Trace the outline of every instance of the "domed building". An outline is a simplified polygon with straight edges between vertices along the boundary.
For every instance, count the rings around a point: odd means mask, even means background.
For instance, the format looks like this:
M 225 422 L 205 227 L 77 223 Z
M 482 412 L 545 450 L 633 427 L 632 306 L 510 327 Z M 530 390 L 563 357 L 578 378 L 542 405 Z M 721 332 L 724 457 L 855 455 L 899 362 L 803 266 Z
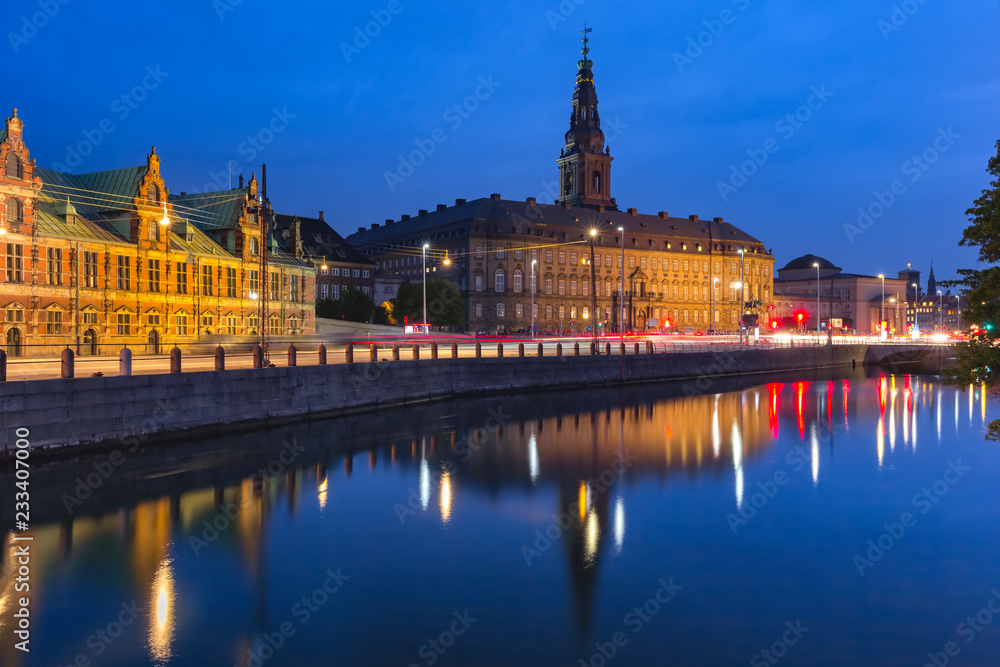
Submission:
M 893 278 L 843 272 L 842 268 L 825 258 L 807 253 L 790 261 L 778 271 L 774 283 L 774 309 L 771 319 L 782 329 L 815 332 L 819 321 L 819 331 L 824 334 L 832 328 L 833 332 L 872 334 L 878 333 L 880 318 L 885 321 L 889 333 L 904 333 L 907 327 L 907 290 L 909 282 L 905 277 Z

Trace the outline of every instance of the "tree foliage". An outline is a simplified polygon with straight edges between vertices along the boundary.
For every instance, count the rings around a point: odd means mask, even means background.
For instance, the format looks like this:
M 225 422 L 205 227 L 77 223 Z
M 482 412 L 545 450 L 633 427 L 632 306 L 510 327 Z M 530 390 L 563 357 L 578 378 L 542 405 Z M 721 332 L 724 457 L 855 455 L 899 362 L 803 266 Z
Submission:
M 988 389 L 996 390 L 1000 381 L 1000 347 L 998 343 L 1000 319 L 1000 267 L 994 265 L 1000 261 L 1000 141 L 996 141 L 997 154 L 989 159 L 987 170 L 992 176 L 990 185 L 966 212 L 970 217 L 970 224 L 964 231 L 960 245 L 979 248 L 979 262 L 988 266 L 981 269 L 964 269 L 957 271 L 962 279 L 942 284 L 960 286 L 967 302 L 966 321 L 978 325 L 980 331 L 968 341 L 957 344 L 957 366 L 946 371 L 947 382 L 961 386 L 985 384 Z M 1000 419 L 990 423 L 987 439 L 1000 441 Z
M 445 279 L 437 278 L 427 283 L 427 318 L 432 326 L 445 327 L 462 327 L 466 325 L 464 300 L 460 292 L 454 285 Z M 396 298 L 391 301 L 393 319 L 400 325 L 405 319 L 412 324 L 423 320 L 423 287 L 421 282 L 414 283 L 407 279 L 400 285 Z
M 346 286 L 340 292 L 339 299 L 327 299 L 316 302 L 316 316 L 322 318 L 343 320 L 357 322 L 371 322 L 375 307 L 373 300 L 359 288 L 352 286 Z

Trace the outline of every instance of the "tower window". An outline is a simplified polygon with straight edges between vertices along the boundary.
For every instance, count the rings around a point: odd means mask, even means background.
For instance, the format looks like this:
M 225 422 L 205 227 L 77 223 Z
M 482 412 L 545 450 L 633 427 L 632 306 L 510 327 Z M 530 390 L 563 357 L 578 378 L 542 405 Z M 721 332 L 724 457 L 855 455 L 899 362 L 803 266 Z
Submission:
M 601 189 L 602 185 L 601 180 L 601 175 L 600 171 L 593 171 L 593 191 L 597 194 L 601 194 Z

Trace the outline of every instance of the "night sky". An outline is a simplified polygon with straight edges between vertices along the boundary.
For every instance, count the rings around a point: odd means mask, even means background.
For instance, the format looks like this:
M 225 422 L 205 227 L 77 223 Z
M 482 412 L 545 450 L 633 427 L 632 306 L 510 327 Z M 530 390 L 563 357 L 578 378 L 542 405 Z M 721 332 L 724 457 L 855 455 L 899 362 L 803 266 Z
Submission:
M 319 209 L 344 236 L 373 222 L 499 192 L 506 198 L 550 200 L 568 124 L 583 22 L 593 27 L 590 46 L 603 126 L 614 160 L 611 191 L 622 209 L 725 218 L 773 247 L 777 267 L 808 251 L 824 256 L 851 272 L 893 274 L 910 262 L 926 274 L 932 258 L 939 281 L 974 263 L 975 251 L 957 248 L 971 203 L 988 183 L 985 166 L 999 136 L 1000 83 L 995 43 L 1000 10 L 997 1 L 891 0 L 616 2 L 599 0 L 450 2 L 387 0 L 352 2 L 225 0 L 149 1 L 5 0 L 1 53 L 4 116 L 15 106 L 24 121 L 26 142 L 39 165 L 79 173 L 142 164 L 149 147 L 156 144 L 171 192 L 227 189 L 227 162 L 247 175 L 267 162 L 270 198 L 279 212 L 315 215 Z M 873 215 L 859 225 L 859 206 Z

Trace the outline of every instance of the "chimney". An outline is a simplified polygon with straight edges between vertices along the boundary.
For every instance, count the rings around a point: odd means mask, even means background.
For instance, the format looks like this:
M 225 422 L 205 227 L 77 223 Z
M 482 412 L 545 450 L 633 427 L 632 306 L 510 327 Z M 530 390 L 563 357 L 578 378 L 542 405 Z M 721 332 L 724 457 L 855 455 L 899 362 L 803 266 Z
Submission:
M 490 195 L 491 200 L 496 201 L 500 201 L 502 196 L 498 193 L 494 193 Z
M 363 232 L 366 231 L 364 227 L 360 227 L 356 230 L 359 232 Z
M 429 210 L 424 209 L 420 209 L 418 212 L 419 217 L 420 216 L 424 216 L 427 215 L 428 211 Z
M 446 204 L 438 204 L 437 207 L 437 211 L 443 211 L 447 209 L 448 208 Z
M 466 200 L 457 198 L 455 201 L 455 205 L 457 206 L 461 206 L 466 204 Z
M 289 228 L 289 245 L 296 257 L 301 257 L 303 253 L 301 233 L 301 221 L 297 216 L 293 218 Z
M 658 211 L 658 216 L 665 220 L 668 219 L 669 215 L 667 211 L 660 211 L 659 213 Z
M 572 206 L 570 202 L 565 200 L 562 203 L 564 207 L 564 209 L 569 210 L 573 207 Z
M 371 225 L 371 229 L 377 229 L 381 226 L 377 223 L 372 223 Z
M 405 221 L 404 222 L 409 220 L 411 216 L 407 214 L 403 214 L 401 217 L 401 221 Z
M 637 214 L 637 209 L 635 208 L 629 208 L 627 211 L 629 215 L 633 216 L 634 218 Z
M 318 213 L 318 219 L 322 221 L 324 220 L 324 211 L 322 210 L 321 209 Z
M 723 217 L 715 217 L 714 220 L 714 222 L 721 224 L 724 222 Z
M 526 203 L 530 206 L 535 206 L 536 204 L 536 198 L 534 197 L 530 197 L 526 198 Z
M 188 193 L 184 192 L 181 192 L 180 195 L 182 196 L 184 196 Z
M 395 222 L 391 219 L 385 219 L 385 225 L 391 225 Z
M 699 220 L 699 216 L 697 215 L 691 215 L 690 214 L 689 219 L 694 222 L 698 222 Z

